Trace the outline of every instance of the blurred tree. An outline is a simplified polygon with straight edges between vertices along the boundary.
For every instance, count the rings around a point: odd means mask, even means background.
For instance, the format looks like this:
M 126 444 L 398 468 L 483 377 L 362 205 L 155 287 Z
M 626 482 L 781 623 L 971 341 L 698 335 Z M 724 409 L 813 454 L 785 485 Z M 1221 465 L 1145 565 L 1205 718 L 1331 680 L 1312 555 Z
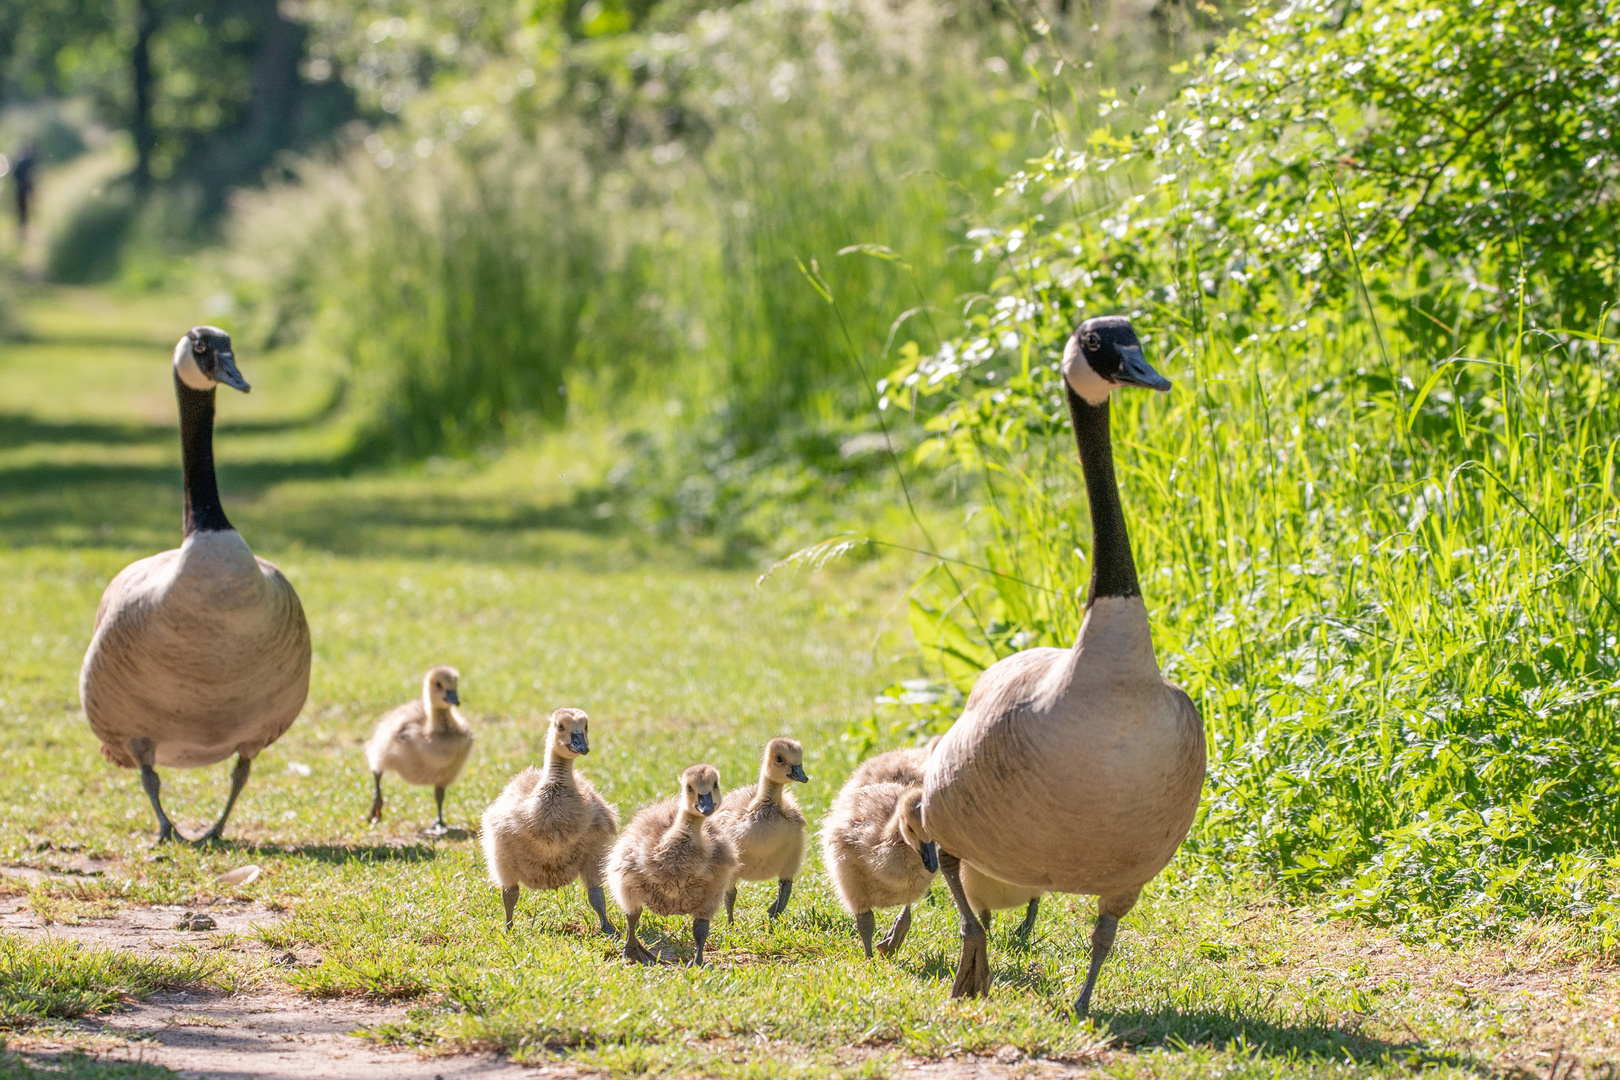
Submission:
M 328 63 L 306 57 L 306 30 L 279 11 L 276 0 L 0 0 L 0 105 L 48 97 L 82 96 L 92 101 L 104 123 L 129 133 L 137 156 L 130 180 L 142 194 L 155 183 L 183 185 L 200 197 L 199 208 L 206 217 L 223 208 L 226 192 L 233 186 L 257 181 L 281 150 L 306 148 L 355 114 L 352 96 Z

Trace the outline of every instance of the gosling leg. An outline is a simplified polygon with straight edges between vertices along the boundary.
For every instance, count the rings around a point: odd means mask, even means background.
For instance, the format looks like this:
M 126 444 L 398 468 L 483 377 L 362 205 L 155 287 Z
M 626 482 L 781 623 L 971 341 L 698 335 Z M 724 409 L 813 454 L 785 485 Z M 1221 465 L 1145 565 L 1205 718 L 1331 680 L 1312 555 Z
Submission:
M 704 966 L 703 957 L 703 951 L 710 929 L 710 920 L 693 918 L 693 933 L 695 945 L 695 956 L 693 966 L 698 967 Z
M 154 768 L 155 747 L 150 739 L 142 737 L 131 741 L 130 748 L 139 762 L 142 786 L 150 801 L 159 826 L 156 842 L 162 844 L 177 838 L 176 830 L 161 805 L 160 798 L 161 782 Z
M 1139 891 L 1123 896 L 1099 897 L 1099 915 L 1091 939 L 1091 958 L 1087 977 L 1081 993 L 1074 1006 L 1077 1017 L 1083 1018 L 1087 1016 L 1096 979 L 1112 947 L 1119 919 L 1129 912 L 1138 898 Z
M 520 885 L 515 884 L 502 889 L 502 898 L 505 914 L 505 927 L 509 932 L 513 927 L 515 906 L 519 897 Z
M 638 909 L 627 913 L 626 938 L 623 953 L 626 959 L 634 963 L 647 964 L 655 964 L 658 959 L 637 940 L 636 931 L 642 911 Z
M 602 885 L 587 886 L 587 897 L 590 905 L 599 918 L 601 931 L 608 936 L 617 936 L 617 930 L 609 919 L 606 908 L 604 891 Z
M 988 960 L 987 935 L 968 902 L 960 878 L 960 859 L 942 849 L 939 852 L 939 865 L 958 910 L 962 943 L 962 953 L 951 994 L 952 998 L 979 996 L 988 993 L 990 985 L 990 970 Z
M 773 919 L 779 917 L 785 912 L 792 889 L 793 883 L 792 879 L 779 879 L 779 888 L 778 897 L 768 910 L 768 917 Z
M 232 772 L 231 788 L 224 809 L 211 829 L 193 842 L 199 845 L 219 840 L 236 801 L 249 777 L 251 769 L 251 759 L 239 755 Z
M 734 884 L 727 892 L 725 896 L 725 905 L 728 922 L 728 926 L 734 924 L 734 909 L 737 897 L 737 889 Z
M 374 783 L 374 800 L 368 816 L 368 823 L 376 824 L 382 821 L 384 800 L 381 785 L 381 779 L 382 773 L 373 773 Z
M 436 820 L 432 826 L 423 830 L 423 834 L 432 837 L 442 836 L 451 831 L 444 819 L 443 806 L 446 788 L 440 786 L 434 788 L 436 803 Z
M 1029 901 L 1025 918 L 1015 931 L 1015 935 L 1020 938 L 1027 938 L 1031 933 L 1038 914 L 1040 899 L 1037 897 Z
M 875 914 L 869 910 L 859 913 L 856 917 L 856 926 L 861 938 L 866 958 L 870 960 L 873 956 L 873 938 L 875 931 Z
M 894 955 L 900 948 L 909 930 L 911 922 L 911 907 L 908 903 L 902 909 L 884 938 L 877 943 L 876 947 L 878 952 L 886 957 Z

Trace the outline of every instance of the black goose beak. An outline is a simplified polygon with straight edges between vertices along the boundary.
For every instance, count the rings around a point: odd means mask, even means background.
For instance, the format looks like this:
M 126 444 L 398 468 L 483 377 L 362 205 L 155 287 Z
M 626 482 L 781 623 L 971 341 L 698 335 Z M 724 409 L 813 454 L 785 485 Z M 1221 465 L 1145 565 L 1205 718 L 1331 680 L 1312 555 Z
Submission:
M 1153 369 L 1146 360 L 1139 346 L 1119 346 L 1118 351 L 1121 358 L 1121 364 L 1114 377 L 1114 381 L 1121 384 L 1137 386 L 1163 392 L 1170 391 L 1172 383 Z
M 457 706 L 461 704 L 458 692 L 454 689 L 450 689 L 444 692 L 444 699 L 449 704 Z
M 569 746 L 572 752 L 581 755 L 585 755 L 589 753 L 589 747 L 588 738 L 586 734 L 582 732 L 571 732 L 569 739 Z
M 709 816 L 715 811 L 715 802 L 713 792 L 706 792 L 698 795 L 697 800 L 697 806 L 702 815 Z
M 920 855 L 925 869 L 932 873 L 937 872 L 939 868 L 937 845 L 935 842 L 928 842 L 923 844 L 920 850 Z
M 788 771 L 788 775 L 791 780 L 803 783 L 807 783 L 810 779 L 803 769 L 801 765 L 795 764 L 790 767 Z
M 216 382 L 223 383 L 245 393 L 250 391 L 250 386 L 235 366 L 233 352 L 226 351 L 215 354 L 216 365 L 213 375 Z

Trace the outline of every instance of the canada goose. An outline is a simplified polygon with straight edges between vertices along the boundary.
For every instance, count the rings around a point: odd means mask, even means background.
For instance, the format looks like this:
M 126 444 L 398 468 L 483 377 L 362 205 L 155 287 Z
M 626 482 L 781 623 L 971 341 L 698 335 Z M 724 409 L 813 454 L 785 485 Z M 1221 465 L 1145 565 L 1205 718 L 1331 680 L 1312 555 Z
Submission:
M 604 862 L 617 835 L 618 821 L 616 813 L 585 778 L 575 773 L 575 758 L 589 753 L 588 716 L 582 709 L 564 707 L 554 711 L 549 718 L 543 769 L 528 768 L 513 778 L 482 816 L 482 843 L 486 866 L 493 882 L 502 890 L 506 927 L 510 930 L 521 885 L 534 889 L 557 889 L 582 878 L 590 905 L 597 914 L 603 934 L 618 933 L 607 916 L 603 888 Z
M 775 738 L 766 743 L 762 757 L 759 782 L 728 792 L 713 819 L 713 828 L 732 839 L 741 865 L 724 899 L 729 923 L 733 921 L 738 881 L 777 880 L 779 888 L 776 898 L 766 912 L 773 919 L 785 911 L 794 879 L 803 863 L 806 821 L 795 799 L 783 789 L 788 781 L 808 782 L 809 778 L 802 767 L 802 745 L 791 738 Z
M 132 563 L 117 575 L 103 594 L 80 675 L 81 702 L 106 758 L 119 767 L 137 768 L 157 819 L 159 843 L 179 835 L 162 807 L 156 766 L 191 768 L 209 765 L 236 754 L 229 796 L 219 819 L 196 843 L 218 839 L 248 778 L 253 757 L 287 731 L 307 700 L 312 639 L 295 589 L 272 563 L 256 557 L 223 513 L 213 465 L 214 388 L 221 383 L 246 393 L 250 387 L 236 368 L 229 335 L 215 327 L 193 327 L 175 346 L 172 363 L 179 408 L 185 502 L 182 546 Z
M 1148 365 L 1128 319 L 1116 316 L 1086 320 L 1067 343 L 1062 368 L 1090 505 L 1093 573 L 1082 626 L 1073 649 L 1035 648 L 1006 657 L 981 674 L 962 715 L 929 757 L 924 784 L 924 820 L 940 846 L 940 863 L 960 916 L 964 947 L 952 996 L 983 994 L 990 984 L 985 932 L 964 893 L 959 864 L 967 861 L 1004 882 L 1048 890 L 1100 896 L 1088 974 L 1074 1009 L 1085 1015 L 1098 973 L 1112 945 L 1118 920 L 1132 908 L 1141 888 L 1171 860 L 1193 821 L 1205 772 L 1205 737 L 1200 715 L 1188 695 L 1160 675 L 1115 481 L 1109 429 L 1109 395 L 1116 387 L 1134 385 L 1165 391 L 1171 384 Z
M 473 740 L 468 722 L 459 712 L 459 672 L 454 667 L 435 666 L 424 674 L 421 697 L 392 709 L 380 719 L 364 751 L 374 779 L 374 799 L 368 819 L 372 824 L 381 821 L 383 809 L 382 774 L 391 770 L 408 784 L 433 785 L 437 810 L 435 824 L 424 833 L 441 836 L 450 830 L 442 816 L 445 791 L 458 775 L 469 755 Z
M 1026 910 L 1025 918 L 1015 931 L 1016 936 L 1023 937 L 1030 933 L 1036 920 L 1043 891 L 1038 888 L 1016 885 L 1001 881 L 987 874 L 972 864 L 964 861 L 960 866 L 960 874 L 965 895 L 972 910 L 976 912 L 987 934 L 990 928 L 992 912 L 1024 906 Z
M 709 816 L 715 812 L 721 797 L 719 772 L 710 764 L 691 765 L 681 774 L 679 795 L 639 811 L 614 845 L 607 863 L 608 881 L 616 900 L 627 916 L 624 957 L 638 963 L 654 963 L 656 957 L 637 941 L 636 930 L 643 909 L 662 915 L 692 915 L 696 966 L 701 966 L 711 921 L 740 864 L 734 846 L 728 836 L 710 827 Z
M 905 786 L 921 785 L 929 752 L 937 741 L 937 736 L 924 747 L 903 747 L 878 754 L 860 763 L 846 784 L 860 786 L 884 782 L 899 783 Z
M 887 956 L 899 950 L 910 926 L 911 904 L 925 896 L 939 867 L 936 846 L 923 824 L 921 788 L 885 781 L 862 785 L 853 778 L 842 788 L 823 824 L 820 842 L 834 889 L 845 908 L 854 916 L 867 959 L 873 957 L 874 909 L 903 904 L 902 911 L 876 949 Z

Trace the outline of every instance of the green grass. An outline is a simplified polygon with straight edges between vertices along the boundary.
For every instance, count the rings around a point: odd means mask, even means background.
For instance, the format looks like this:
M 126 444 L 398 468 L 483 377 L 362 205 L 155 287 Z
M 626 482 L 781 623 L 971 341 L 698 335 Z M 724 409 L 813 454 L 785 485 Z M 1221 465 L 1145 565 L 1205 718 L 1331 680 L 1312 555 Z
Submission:
M 359 747 L 378 713 L 412 694 L 428 663 L 457 663 L 479 742 L 448 802 L 451 821 L 469 825 L 511 774 L 538 754 L 537 721 L 565 702 L 592 712 L 593 751 L 585 767 L 624 816 L 664 794 L 683 765 L 709 759 L 732 785 L 750 780 L 761 740 L 785 732 L 803 740 L 812 781 L 800 794 L 815 822 L 852 765 L 857 742 L 843 737 L 902 668 L 905 565 L 877 561 L 819 576 L 778 575 L 757 588 L 752 572 L 709 569 L 693 551 L 620 532 L 580 499 L 601 469 L 600 436 L 565 433 L 474 462 L 349 475 L 339 467 L 342 416 L 325 413 L 331 380 L 307 354 L 241 357 L 255 393 L 221 400 L 220 460 L 227 510 L 259 552 L 280 564 L 300 591 L 314 630 L 316 659 L 309 703 L 297 725 L 261 755 L 223 846 L 152 851 L 150 812 L 134 775 L 105 764 L 76 704 L 76 674 L 100 589 L 127 561 L 178 540 L 179 494 L 166 362 L 173 339 L 196 318 L 184 298 L 121 299 L 94 292 L 53 292 L 30 299 L 33 344 L 0 353 L 8 433 L 0 453 L 0 815 L 0 860 L 52 869 L 89 855 L 112 863 L 104 878 L 30 885 L 29 904 L 65 923 L 121 905 L 254 898 L 287 914 L 263 941 L 319 960 L 287 973 L 246 952 L 209 977 L 222 985 L 281 984 L 311 995 L 358 995 L 410 1003 L 409 1017 L 372 1035 L 436 1052 L 495 1047 L 527 1061 L 556 1057 L 622 1074 L 896 1075 L 901 1058 L 1002 1050 L 1101 1063 L 1117 1076 L 1401 1075 L 1418 1065 L 1448 1076 L 1511 1073 L 1562 1042 L 1576 1056 L 1599 1056 L 1617 992 L 1613 978 L 1570 964 L 1565 928 L 1547 923 L 1509 944 L 1445 951 L 1283 904 L 1257 884 L 1200 883 L 1178 862 L 1126 922 L 1087 1024 L 1066 1014 L 1086 963 L 1090 900 L 1052 898 L 1028 947 L 1011 942 L 1006 918 L 993 935 L 994 993 L 986 1001 L 947 1000 L 957 944 L 949 903 L 937 887 L 897 960 L 868 962 L 813 858 L 778 926 L 765 922 L 766 887 L 744 887 L 739 924 L 715 927 L 710 968 L 630 968 L 594 933 L 579 889 L 524 896 L 511 934 L 470 839 L 425 842 L 415 832 L 432 817 L 431 793 L 391 783 L 384 827 L 364 827 L 370 785 Z M 99 1004 L 192 969 L 44 945 L 27 954 L 56 965 L 51 993 Z M 196 830 L 217 811 L 228 778 L 225 768 L 165 772 L 165 800 L 184 828 Z M 689 951 L 688 920 L 652 920 L 649 939 Z M 265 868 L 253 885 L 227 890 L 213 876 L 250 861 Z
M 213 960 L 194 954 L 139 956 L 114 950 L 95 949 L 60 940 L 34 941 L 0 932 L 0 1030 L 26 1028 L 47 1020 L 71 1019 L 109 1011 L 127 998 L 144 998 L 161 989 L 197 988 L 212 974 Z

